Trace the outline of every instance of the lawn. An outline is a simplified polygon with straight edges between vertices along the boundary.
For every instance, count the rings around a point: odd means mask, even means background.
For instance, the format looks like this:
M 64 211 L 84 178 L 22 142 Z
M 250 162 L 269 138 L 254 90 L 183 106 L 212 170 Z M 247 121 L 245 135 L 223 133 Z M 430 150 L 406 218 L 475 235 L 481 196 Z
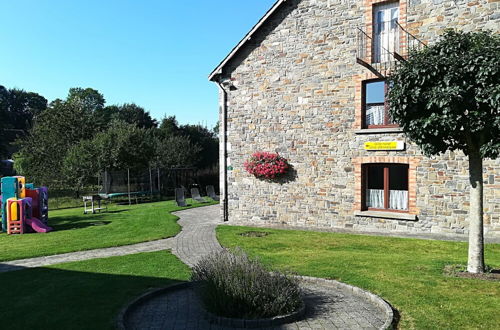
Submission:
M 4 233 L 0 234 L 0 261 L 3 261 L 71 252 L 124 245 L 160 239 L 174 236 L 181 230 L 176 221 L 179 218 L 169 213 L 184 209 L 176 206 L 174 201 L 162 201 L 164 202 L 148 203 L 128 206 L 110 205 L 108 212 L 83 215 L 83 208 L 49 211 L 49 225 L 53 227 L 55 231 L 45 234 L 8 235 Z M 190 203 L 194 206 L 209 205 L 215 203 Z
M 0 274 L 0 281 L 2 285 L 0 292 L 0 319 L 4 329 L 112 329 L 116 315 L 127 302 L 153 287 L 163 287 L 181 281 L 188 280 L 190 276 L 190 269 L 168 251 L 161 251 L 62 264 L 48 267 L 29 269 Z
M 241 247 L 250 254 L 258 257 L 267 264 L 282 269 L 288 269 L 303 275 L 335 279 L 366 289 L 379 295 L 393 305 L 400 313 L 399 327 L 403 329 L 478 329 L 498 329 L 500 322 L 500 282 L 450 277 L 443 275 L 443 268 L 449 264 L 464 264 L 467 260 L 467 243 L 358 235 L 301 231 L 277 230 L 244 227 L 218 226 L 217 236 L 222 245 L 228 247 Z M 500 244 L 488 244 L 486 248 L 486 263 L 496 269 L 500 269 Z M 250 230 L 265 231 L 271 234 L 263 237 L 249 237 L 239 235 Z

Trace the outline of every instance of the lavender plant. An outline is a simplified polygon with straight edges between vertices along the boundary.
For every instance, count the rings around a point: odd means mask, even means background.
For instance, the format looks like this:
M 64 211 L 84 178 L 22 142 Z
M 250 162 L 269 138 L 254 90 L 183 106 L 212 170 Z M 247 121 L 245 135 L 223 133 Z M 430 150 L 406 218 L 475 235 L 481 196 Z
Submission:
M 201 260 L 193 269 L 192 280 L 200 282 L 196 289 L 205 307 L 208 311 L 217 315 L 226 317 L 250 319 L 265 318 L 288 314 L 298 309 L 302 303 L 300 289 L 297 279 L 281 272 L 266 270 L 258 260 L 250 258 L 238 248 L 234 253 L 226 249 L 208 256 Z

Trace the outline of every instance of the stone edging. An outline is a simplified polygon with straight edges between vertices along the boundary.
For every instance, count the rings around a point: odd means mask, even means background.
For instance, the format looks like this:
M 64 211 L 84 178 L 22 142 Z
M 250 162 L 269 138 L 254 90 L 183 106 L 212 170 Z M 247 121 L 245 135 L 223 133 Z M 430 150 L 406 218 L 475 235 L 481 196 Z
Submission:
M 362 289 L 358 287 L 347 284 L 334 280 L 305 276 L 295 276 L 304 281 L 316 283 L 326 283 L 331 284 L 340 289 L 345 291 L 349 291 L 356 295 L 360 296 L 366 299 L 375 304 L 383 311 L 386 316 L 385 321 L 381 329 L 392 329 L 394 320 L 394 313 L 393 309 L 390 304 L 380 297 L 368 291 Z
M 204 316 L 210 323 L 225 326 L 240 328 L 251 328 L 270 327 L 280 325 L 297 321 L 305 315 L 306 309 L 304 302 L 303 301 L 298 310 L 289 314 L 268 318 L 258 319 L 248 319 L 230 318 L 218 316 L 204 310 Z
M 384 300 L 378 296 L 370 292 L 354 286 L 343 283 L 338 281 L 306 276 L 295 276 L 298 278 L 307 282 L 318 283 L 326 283 L 334 286 L 342 290 L 351 292 L 356 295 L 364 298 L 375 304 L 383 311 L 386 316 L 385 322 L 380 329 L 393 329 L 392 325 L 394 318 L 394 313 L 392 307 Z M 127 315 L 145 301 L 163 294 L 167 292 L 175 291 L 193 287 L 193 282 L 182 282 L 184 283 L 174 284 L 167 287 L 157 289 L 153 289 L 136 298 L 130 302 L 121 310 L 116 319 L 115 325 L 118 330 L 126 330 L 125 323 Z M 283 317 L 292 317 L 288 319 L 284 322 L 292 322 L 296 320 L 305 313 L 305 306 L 298 311 L 299 315 L 291 314 Z M 267 323 L 263 324 L 253 325 L 253 327 L 266 326 L 271 326 Z M 242 324 L 231 323 L 226 325 L 237 326 Z M 263 321 L 267 322 L 272 319 L 256 320 L 257 321 Z M 230 322 L 234 322 L 235 321 L 229 318 Z M 226 318 L 218 318 L 222 320 Z
M 144 302 L 167 292 L 175 291 L 184 289 L 192 287 L 192 282 L 181 282 L 183 283 L 173 284 L 167 287 L 152 289 L 146 292 L 140 296 L 134 299 L 121 309 L 116 319 L 115 324 L 116 329 L 122 330 L 126 330 L 125 322 L 127 315 Z

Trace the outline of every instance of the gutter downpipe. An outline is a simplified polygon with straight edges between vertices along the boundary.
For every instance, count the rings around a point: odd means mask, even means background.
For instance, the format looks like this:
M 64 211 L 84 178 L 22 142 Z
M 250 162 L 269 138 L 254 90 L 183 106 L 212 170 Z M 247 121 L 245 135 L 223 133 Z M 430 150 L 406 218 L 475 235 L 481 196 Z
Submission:
M 227 92 L 222 83 L 218 80 L 214 78 L 214 81 L 217 85 L 219 89 L 219 118 L 220 122 L 219 129 L 219 135 L 220 139 L 219 148 L 219 163 L 222 168 L 222 171 L 220 171 L 220 178 L 219 183 L 222 203 L 221 208 L 221 213 L 223 221 L 225 222 L 229 221 L 228 216 L 228 189 L 227 170 L 228 172 L 227 163 L 227 96 Z

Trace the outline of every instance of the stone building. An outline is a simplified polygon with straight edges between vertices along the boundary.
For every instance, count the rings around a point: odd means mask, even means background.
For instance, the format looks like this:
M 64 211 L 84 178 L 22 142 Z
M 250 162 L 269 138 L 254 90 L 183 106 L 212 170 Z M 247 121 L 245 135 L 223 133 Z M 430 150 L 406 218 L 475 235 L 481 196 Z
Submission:
M 406 56 L 407 49 L 433 42 L 447 28 L 451 27 L 466 31 L 489 30 L 500 31 L 500 0 L 411 0 L 389 1 L 367 0 L 279 0 L 211 74 L 209 79 L 220 86 L 221 159 L 221 175 L 222 209 L 225 220 L 238 224 L 301 226 L 317 228 L 349 229 L 354 231 L 463 236 L 468 235 L 468 161 L 462 153 L 450 152 L 438 157 L 426 158 L 416 145 L 407 139 L 398 126 L 390 122 L 384 100 L 385 78 L 395 62 Z M 485 160 L 484 165 L 484 208 L 485 237 L 500 238 L 500 160 Z M 293 164 L 293 177 L 281 182 L 269 182 L 256 179 L 245 171 L 243 164 L 256 151 L 278 152 Z

